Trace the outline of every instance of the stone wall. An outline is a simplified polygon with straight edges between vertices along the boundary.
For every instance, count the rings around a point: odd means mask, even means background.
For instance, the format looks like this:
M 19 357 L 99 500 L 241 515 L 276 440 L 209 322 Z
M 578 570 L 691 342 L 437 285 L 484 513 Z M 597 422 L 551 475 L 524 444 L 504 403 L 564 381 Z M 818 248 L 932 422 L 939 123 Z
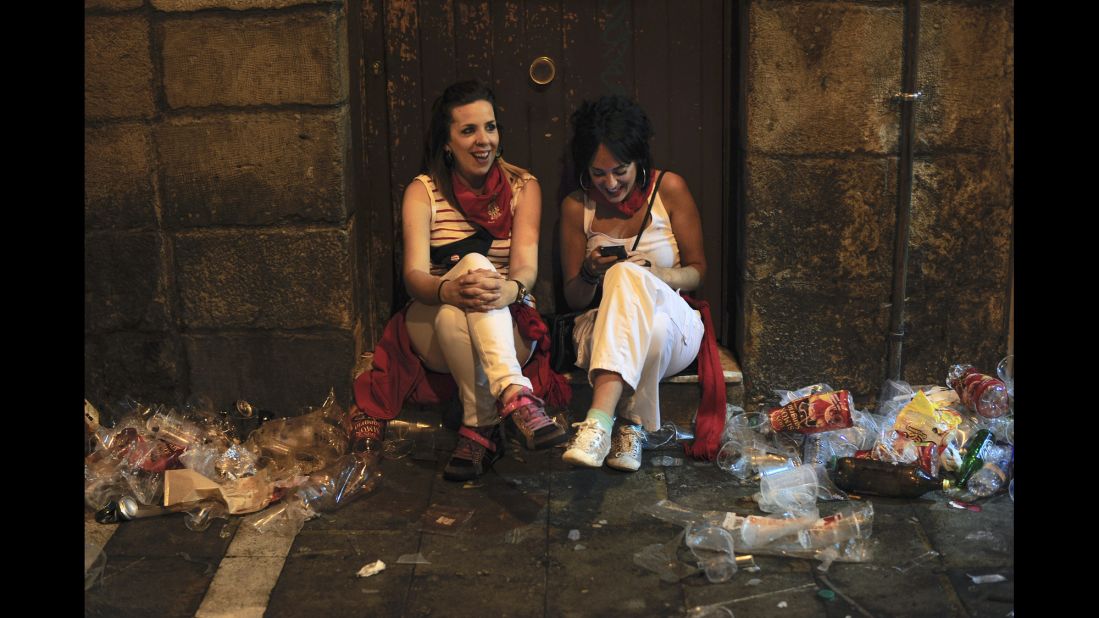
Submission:
M 85 394 L 99 406 L 129 395 L 140 400 L 176 403 L 200 393 L 225 406 L 240 397 L 284 415 L 321 402 L 333 386 L 344 403 L 349 400 L 349 372 L 357 351 L 353 335 L 358 320 L 353 208 L 346 8 L 341 0 L 86 0 L 85 27 Z
M 742 11 L 744 106 L 741 256 L 743 279 L 740 300 L 744 317 L 736 340 L 750 401 L 773 400 L 772 388 L 791 389 L 821 381 L 854 392 L 859 403 L 874 399 L 886 375 L 899 163 L 900 107 L 892 97 L 902 89 L 904 2 L 833 2 L 752 0 Z M 903 377 L 913 384 L 942 383 L 950 363 L 966 361 L 991 370 L 1007 350 L 1013 199 L 1013 2 L 926 1 L 921 3 L 917 89 L 924 95 L 916 105 L 915 155 L 909 251 Z

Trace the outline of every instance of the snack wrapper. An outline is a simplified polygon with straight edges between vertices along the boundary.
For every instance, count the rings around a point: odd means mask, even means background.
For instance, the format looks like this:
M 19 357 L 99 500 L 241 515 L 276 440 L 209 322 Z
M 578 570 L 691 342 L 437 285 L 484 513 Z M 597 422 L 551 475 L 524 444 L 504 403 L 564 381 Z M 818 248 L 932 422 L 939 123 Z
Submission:
M 769 413 L 771 427 L 776 431 L 793 431 L 806 434 L 849 428 L 853 425 L 851 414 L 853 406 L 849 392 L 845 390 L 814 394 L 792 401 L 781 407 L 772 409 Z
M 941 445 L 945 437 L 957 428 L 962 423 L 962 416 L 945 405 L 935 406 L 921 390 L 916 393 L 911 402 L 906 405 L 897 416 L 893 429 L 900 434 L 915 442 L 931 442 Z

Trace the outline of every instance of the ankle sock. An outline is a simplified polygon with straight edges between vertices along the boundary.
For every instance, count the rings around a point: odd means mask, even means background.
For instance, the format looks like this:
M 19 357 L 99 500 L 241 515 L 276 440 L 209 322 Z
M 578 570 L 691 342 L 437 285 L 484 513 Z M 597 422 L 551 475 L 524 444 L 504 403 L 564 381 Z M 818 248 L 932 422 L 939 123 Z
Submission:
M 615 417 L 612 415 L 600 410 L 592 408 L 588 411 L 586 419 L 587 420 L 595 419 L 603 429 L 609 434 L 612 430 Z

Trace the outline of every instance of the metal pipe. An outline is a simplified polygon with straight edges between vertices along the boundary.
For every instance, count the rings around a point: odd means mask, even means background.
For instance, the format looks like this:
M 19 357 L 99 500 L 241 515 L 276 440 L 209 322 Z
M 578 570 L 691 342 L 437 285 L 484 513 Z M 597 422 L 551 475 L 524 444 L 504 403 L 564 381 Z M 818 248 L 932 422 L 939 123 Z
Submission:
M 894 380 L 901 380 L 904 336 L 904 315 L 907 277 L 909 232 L 910 232 L 915 122 L 914 105 L 922 94 L 916 90 L 920 12 L 920 0 L 907 0 L 905 8 L 904 31 L 904 62 L 902 78 L 903 91 L 895 96 L 901 106 L 901 127 L 899 172 L 894 254 L 892 298 L 889 331 L 889 343 L 887 377 Z

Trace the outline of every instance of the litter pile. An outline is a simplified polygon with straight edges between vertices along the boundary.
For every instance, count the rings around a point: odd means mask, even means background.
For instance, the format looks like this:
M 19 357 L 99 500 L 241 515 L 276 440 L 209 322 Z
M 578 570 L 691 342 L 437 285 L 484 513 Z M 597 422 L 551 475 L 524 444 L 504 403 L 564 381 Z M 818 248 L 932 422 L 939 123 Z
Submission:
M 377 488 L 381 475 L 375 459 L 348 451 L 349 438 L 341 424 L 343 413 L 332 392 L 320 407 L 295 417 L 275 418 L 240 400 L 233 411 L 219 411 L 202 397 L 177 409 L 163 404 L 145 405 L 130 399 L 120 405 L 112 428 L 101 424 L 99 410 L 85 400 L 86 451 L 85 466 L 85 503 L 96 512 L 96 521 L 107 523 L 182 512 L 187 529 L 204 531 L 214 519 L 268 510 L 251 524 L 260 532 L 284 525 L 298 526 L 321 513 L 332 511 Z
M 669 583 L 701 572 L 712 583 L 729 581 L 739 569 L 755 571 L 753 555 L 775 555 L 819 560 L 818 570 L 826 573 L 831 562 L 863 562 L 870 559 L 874 506 L 862 497 L 915 498 L 933 491 L 945 492 L 952 507 L 980 511 L 979 503 L 1007 490 L 1013 501 L 1014 417 L 1013 356 L 999 363 L 997 379 L 967 365 L 954 365 L 947 374 L 947 386 L 912 386 L 902 381 L 886 381 L 876 413 L 856 409 L 850 393 L 819 383 L 792 391 L 776 391 L 779 404 L 751 414 L 731 404 L 716 465 L 743 485 L 760 487 L 753 499 L 763 515 L 689 509 L 666 499 L 641 508 L 640 512 L 683 528 L 669 543 L 649 545 L 634 554 L 634 563 L 658 574 Z M 830 502 L 828 515 L 821 517 L 820 501 Z M 718 607 L 706 607 L 699 615 L 708 615 Z M 669 465 L 663 457 L 652 465 Z

